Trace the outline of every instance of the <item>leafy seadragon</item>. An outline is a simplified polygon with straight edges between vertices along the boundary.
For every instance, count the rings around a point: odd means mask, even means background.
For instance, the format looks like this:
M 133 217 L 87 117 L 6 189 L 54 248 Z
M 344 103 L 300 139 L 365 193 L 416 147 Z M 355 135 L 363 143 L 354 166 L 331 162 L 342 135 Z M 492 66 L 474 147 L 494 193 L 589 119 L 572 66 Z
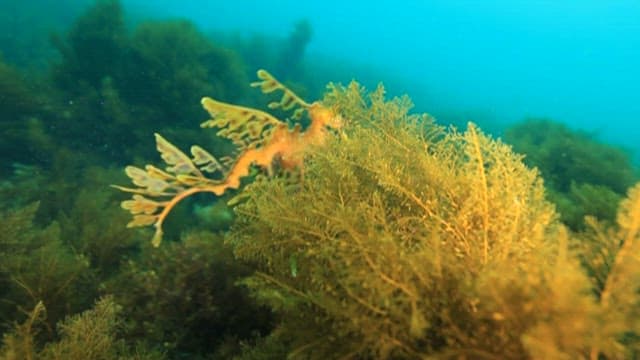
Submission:
M 219 128 L 217 135 L 231 140 L 238 148 L 238 156 L 225 159 L 221 162 L 204 149 L 196 145 L 190 147 L 191 158 L 157 133 L 155 135 L 157 148 L 168 167 L 164 170 L 148 164 L 144 169 L 129 165 L 124 170 L 137 188 L 113 186 L 123 191 L 133 193 L 132 199 L 121 202 L 121 206 L 132 213 L 134 219 L 126 225 L 132 227 L 153 225 L 156 229 L 151 243 L 157 247 L 161 241 L 163 233 L 162 226 L 165 219 L 178 202 L 195 193 L 208 192 L 220 196 L 230 189 L 240 188 L 241 179 L 249 175 L 252 166 L 257 166 L 272 174 L 272 165 L 277 162 L 282 169 L 302 168 L 305 153 L 311 145 L 321 145 L 328 134 L 328 129 L 339 129 L 342 125 L 342 118 L 319 102 L 307 103 L 263 69 L 256 72 L 260 81 L 252 83 L 251 87 L 259 87 L 264 94 L 282 90 L 283 95 L 279 102 L 273 102 L 268 105 L 270 109 L 293 110 L 292 120 L 300 120 L 306 111 L 310 119 L 310 124 L 304 131 L 298 122 L 292 129 L 284 122 L 265 112 L 259 110 L 225 103 L 204 96 L 201 102 L 212 118 L 201 124 L 201 128 Z M 207 177 L 204 173 L 218 174 L 218 179 Z

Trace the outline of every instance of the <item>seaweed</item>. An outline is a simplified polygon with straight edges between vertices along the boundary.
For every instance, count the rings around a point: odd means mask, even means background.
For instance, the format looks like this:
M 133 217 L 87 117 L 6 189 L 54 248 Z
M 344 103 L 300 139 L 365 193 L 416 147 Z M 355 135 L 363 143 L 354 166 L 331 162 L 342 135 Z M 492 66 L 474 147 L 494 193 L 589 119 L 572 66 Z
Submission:
M 53 39 L 62 59 L 51 68 L 51 78 L 50 111 L 46 124 L 52 136 L 57 139 L 66 138 L 64 146 L 75 151 L 88 148 L 93 150 L 87 154 L 97 158 L 92 162 L 112 163 L 136 156 L 143 156 L 148 147 L 144 135 L 154 130 L 185 132 L 179 129 L 181 123 L 190 123 L 200 117 L 198 107 L 184 108 L 177 106 L 203 94 L 213 94 L 220 99 L 237 100 L 246 92 L 242 85 L 245 75 L 243 60 L 233 52 L 216 44 L 201 33 L 191 22 L 184 20 L 148 21 L 138 24 L 130 31 L 126 28 L 123 8 L 119 0 L 103 0 L 97 2 L 77 19 L 68 33 Z
M 148 360 L 165 358 L 162 353 L 148 350 L 142 345 L 128 347 L 119 336 L 122 320 L 119 315 L 121 311 L 121 307 L 115 303 L 112 297 L 105 297 L 96 302 L 93 308 L 82 313 L 68 318 L 58 324 L 61 336 L 58 341 L 48 343 L 44 346 L 38 346 L 35 341 L 38 326 L 46 317 L 46 309 L 41 302 L 37 303 L 24 323 L 16 326 L 13 332 L 4 336 L 3 344 L 0 350 L 0 359 L 6 360 L 55 359 L 81 360 L 90 359 L 113 359 Z
M 35 336 L 38 330 L 37 327 L 43 321 L 46 316 L 46 310 L 42 302 L 38 302 L 28 314 L 28 316 L 23 323 L 15 325 L 12 332 L 4 334 L 2 344 L 0 347 L 0 359 L 5 360 L 31 360 L 35 358 L 36 349 Z
M 561 221 L 573 230 L 584 230 L 586 225 L 584 220 L 586 216 L 592 216 L 602 221 L 614 223 L 618 205 L 624 196 L 614 191 L 610 187 L 585 183 L 580 184 L 572 182 L 567 193 L 560 192 L 554 189 L 548 189 L 548 198 L 555 204 L 560 216 Z
M 0 58 L 0 116 L 4 121 L 11 120 L 17 120 L 16 118 L 28 115 L 34 115 L 37 103 L 32 95 L 28 84 L 18 70 L 7 64 Z
M 217 98 L 229 101 L 239 99 L 244 93 L 244 66 L 240 58 L 231 51 L 216 45 L 202 34 L 198 30 L 191 22 L 182 20 L 147 22 L 140 24 L 132 35 L 130 46 L 131 50 L 130 59 L 127 64 L 127 77 L 121 81 L 121 90 L 125 99 L 130 103 L 145 106 L 153 104 L 152 112 L 154 124 L 163 123 L 175 125 L 176 121 L 189 123 L 200 116 L 197 107 L 185 109 L 175 105 L 188 103 L 204 94 L 214 94 Z
M 84 256 L 90 263 L 92 272 L 98 283 L 119 271 L 119 265 L 123 260 L 137 252 L 139 247 L 140 234 L 123 229 L 122 225 L 127 223 L 126 215 L 113 206 L 118 203 L 113 193 L 109 191 L 94 191 L 95 187 L 103 186 L 109 174 L 115 174 L 114 171 L 109 172 L 102 169 L 91 168 L 86 170 L 84 185 L 75 196 L 71 208 L 67 211 L 61 212 L 58 216 L 62 231 L 62 235 L 73 249 Z M 102 179 L 94 187 L 87 179 L 91 176 L 98 176 Z
M 545 201 L 542 183 L 536 172 L 525 167 L 508 146 L 486 137 L 472 123 L 466 132 L 448 131 L 436 125 L 428 115 L 406 115 L 411 103 L 406 97 L 384 102 L 384 90 L 381 86 L 366 98 L 356 82 L 347 87 L 333 86 L 323 102 L 349 119 L 345 137 L 333 139 L 327 146 L 314 152 L 305 168 L 305 181 L 294 186 L 278 179 L 255 182 L 245 190 L 248 200 L 236 207 L 237 219 L 228 236 L 239 258 L 257 263 L 259 271 L 245 283 L 283 317 L 279 334 L 285 339 L 293 339 L 289 354 L 314 358 L 343 356 L 381 358 L 414 358 L 427 355 L 480 357 L 484 354 L 516 358 L 525 354 L 517 332 L 507 322 L 488 319 L 477 314 L 480 306 L 490 306 L 476 301 L 492 289 L 480 285 L 490 274 L 499 273 L 509 282 L 526 282 L 525 269 L 538 271 L 551 264 L 542 254 L 554 247 L 548 236 L 555 232 L 553 207 Z
M 75 21 L 66 36 L 66 40 L 58 36 L 52 38 L 53 43 L 62 56 L 61 62 L 53 68 L 53 78 L 58 87 L 71 94 L 81 94 L 88 88 L 98 89 L 105 77 L 121 78 L 128 38 L 125 26 L 123 9 L 119 0 L 99 0 Z
M 0 281 L 3 285 L 0 297 L 2 298 L 0 312 L 6 315 L 5 321 L 20 318 L 19 309 L 23 307 L 31 308 L 41 301 L 48 310 L 48 323 L 49 337 L 53 335 L 54 324 L 66 315 L 68 310 L 81 307 L 86 299 L 77 295 L 81 290 L 82 278 L 86 276 L 89 264 L 82 255 L 72 252 L 62 240 L 59 225 L 54 222 L 43 228 L 34 226 L 33 222 L 38 206 L 37 202 L 22 208 L 2 211 L 0 225 L 0 253 L 4 259 L 0 265 Z
M 632 165 L 630 155 L 621 149 L 598 141 L 593 135 L 572 130 L 560 123 L 543 119 L 529 119 L 506 130 L 505 140 L 514 146 L 515 150 L 526 155 L 524 162 L 539 169 L 549 191 L 549 197 L 558 207 L 563 222 L 573 230 L 585 229 L 584 216 L 591 215 L 603 220 L 613 220 L 619 201 L 628 189 L 638 178 L 637 170 Z
M 277 315 L 278 324 L 272 333 L 244 348 L 242 356 L 259 359 L 261 350 L 294 358 L 358 357 L 375 358 L 629 358 L 637 355 L 639 329 L 636 321 L 638 309 L 637 282 L 640 266 L 633 255 L 640 231 L 640 184 L 636 185 L 621 204 L 616 226 L 589 220 L 589 233 L 570 233 L 559 221 L 553 205 L 546 200 L 543 183 L 538 171 L 527 167 L 511 147 L 486 135 L 470 122 L 465 132 L 439 127 L 430 116 L 407 114 L 412 105 L 407 97 L 385 100 L 382 86 L 367 95 L 355 81 L 346 87 L 332 84 L 321 105 L 344 124 L 338 136 L 323 136 L 322 146 L 304 148 L 304 177 L 297 181 L 281 176 L 259 176 L 243 188 L 240 201 L 233 200 L 236 219 L 225 237 L 238 259 L 254 265 L 256 270 L 242 281 L 258 302 L 266 305 Z M 196 147 L 191 159 L 164 140 L 158 146 L 170 168 L 165 172 L 152 167 L 135 172 L 128 170 L 138 189 L 124 189 L 136 194 L 159 195 L 166 190 L 160 179 L 181 187 L 181 192 L 228 189 L 230 170 L 215 183 L 197 175 L 194 171 L 219 164 Z M 212 121 L 243 150 L 251 149 L 248 144 L 263 137 L 263 127 L 253 135 L 238 113 L 269 120 L 269 115 L 228 104 L 214 103 L 226 117 Z M 136 214 L 143 214 L 147 203 L 138 198 L 124 204 Z M 266 91 L 282 85 L 263 73 Z M 270 107 L 277 108 L 298 100 L 291 95 Z M 157 293 L 157 302 L 171 298 Z M 255 162 L 268 170 L 271 163 Z
M 37 168 L 23 166 L 16 170 L 16 174 L 0 186 L 1 216 L 0 256 L 4 259 L 0 265 L 0 310 L 3 326 L 10 321 L 22 319 L 22 311 L 41 301 L 48 308 L 47 331 L 41 335 L 50 339 L 58 336 L 54 324 L 63 317 L 87 309 L 99 295 L 101 284 L 119 271 L 121 262 L 138 251 L 140 234 L 124 230 L 127 216 L 117 209 L 113 192 L 106 189 L 106 182 L 118 173 L 95 167 L 86 168 L 77 173 L 56 174 Z M 67 179 L 75 174 L 77 178 Z M 101 187 L 104 191 L 95 191 Z
M 105 291 L 112 293 L 123 308 L 122 314 L 127 320 L 125 333 L 129 342 L 145 341 L 174 358 L 179 356 L 193 358 L 206 355 L 227 358 L 240 352 L 240 343 L 268 333 L 271 329 L 273 320 L 269 309 L 258 305 L 248 294 L 247 290 L 236 284 L 238 280 L 250 274 L 250 268 L 234 259 L 231 248 L 223 244 L 223 235 L 204 231 L 191 232 L 184 235 L 181 242 L 171 243 L 158 249 L 145 246 L 136 260 L 127 262 L 120 273 L 105 284 Z
M 636 179 L 629 155 L 620 149 L 600 142 L 592 135 L 582 132 L 572 130 L 560 123 L 549 120 L 539 119 L 531 119 L 508 129 L 505 135 L 505 140 L 514 146 L 514 150 L 527 155 L 524 161 L 529 165 L 538 167 L 547 184 L 552 188 L 564 192 L 568 191 L 572 182 L 607 186 L 617 193 L 624 194 Z
M 570 243 L 574 257 L 580 259 L 583 268 L 570 271 L 564 266 L 552 270 L 556 280 L 552 282 L 554 292 L 537 301 L 548 306 L 537 310 L 547 314 L 547 318 L 537 324 L 523 340 L 533 358 L 578 358 L 603 359 L 636 358 L 640 353 L 640 328 L 636 320 L 640 310 L 639 283 L 640 277 L 640 263 L 635 255 L 640 237 L 640 182 L 630 189 L 626 198 L 621 201 L 615 224 L 599 221 L 592 217 L 587 217 L 585 231 L 575 236 Z
M 32 86 L 17 69 L 3 62 L 0 56 L 0 167 L 0 175 L 5 175 L 10 172 L 12 165 L 17 162 L 26 163 L 33 160 L 37 153 L 42 148 L 37 145 L 42 145 L 48 141 L 41 141 L 34 136 L 38 121 L 33 117 L 38 115 L 40 111 L 38 106 L 41 101 L 41 96 L 33 94 Z M 16 152 L 15 149 L 22 149 Z

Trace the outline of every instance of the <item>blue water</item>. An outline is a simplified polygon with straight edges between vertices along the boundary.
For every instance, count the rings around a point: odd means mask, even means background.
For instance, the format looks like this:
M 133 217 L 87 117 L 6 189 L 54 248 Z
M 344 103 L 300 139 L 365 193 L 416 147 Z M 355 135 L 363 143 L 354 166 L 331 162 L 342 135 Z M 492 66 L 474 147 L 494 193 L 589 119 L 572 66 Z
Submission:
M 408 93 L 419 111 L 426 111 L 447 122 L 472 120 L 497 133 L 507 125 L 531 117 L 545 117 L 597 134 L 599 139 L 628 147 L 640 158 L 640 1 L 567 0 L 559 1 L 467 1 L 455 0 L 405 1 L 257 1 L 245 0 L 223 1 L 124 0 L 125 10 L 132 17 L 189 18 L 203 30 L 249 35 L 258 33 L 285 38 L 298 20 L 307 19 L 313 28 L 313 37 L 306 53 L 306 61 L 330 58 L 337 63 L 352 64 L 356 70 L 348 74 L 352 77 L 362 78 L 357 69 L 377 69 L 375 80 L 385 82 L 393 94 Z M 63 17 L 68 11 L 51 12 L 49 16 L 41 16 L 33 9 L 32 23 L 52 22 L 51 17 Z M 57 6 L 77 7 L 92 3 L 88 0 L 68 0 Z
M 393 89 L 411 95 L 418 109 L 430 112 L 436 116 L 457 116 L 498 125 L 512 123 L 528 117 L 548 117 L 576 128 L 594 132 L 603 140 L 616 143 L 640 152 L 640 13 L 640 1 L 601 1 L 587 0 L 543 1 L 471 1 L 449 0 L 413 1 L 278 1 L 270 2 L 245 0 L 229 1 L 192 1 L 180 2 L 164 0 L 149 1 L 127 0 L 126 5 L 143 13 L 164 16 L 182 16 L 191 19 L 204 28 L 238 31 L 244 33 L 259 32 L 285 36 L 297 20 L 305 18 L 312 24 L 314 35 L 307 54 L 311 57 L 331 55 L 349 62 L 374 66 L 385 71 L 379 80 L 402 79 L 405 89 Z

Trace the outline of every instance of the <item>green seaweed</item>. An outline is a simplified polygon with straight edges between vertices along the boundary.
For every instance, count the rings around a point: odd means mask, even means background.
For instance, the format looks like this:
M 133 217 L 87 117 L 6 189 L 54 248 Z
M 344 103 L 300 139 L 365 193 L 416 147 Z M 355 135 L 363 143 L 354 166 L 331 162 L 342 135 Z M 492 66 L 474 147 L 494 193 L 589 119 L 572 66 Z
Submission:
M 146 349 L 143 344 L 128 347 L 120 335 L 123 320 L 120 316 L 121 307 L 115 303 L 112 297 L 105 297 L 96 302 L 94 307 L 80 314 L 70 317 L 58 323 L 59 332 L 61 336 L 59 340 L 48 343 L 44 346 L 37 346 L 35 339 L 39 324 L 47 315 L 47 311 L 41 301 L 29 312 L 28 319 L 23 323 L 16 326 L 13 332 L 5 335 L 0 350 L 0 359 L 7 360 L 29 360 L 33 359 L 52 360 L 102 360 L 120 359 L 127 360 L 145 360 L 162 359 L 166 357 L 160 352 L 156 352 Z
M 32 115 L 35 111 L 37 103 L 30 91 L 29 86 L 18 70 L 3 62 L 0 56 L 0 116 L 4 121 L 11 120 L 18 120 L 16 118 L 26 115 Z
M 560 123 L 549 120 L 531 119 L 506 129 L 505 140 L 514 146 L 514 150 L 527 155 L 524 160 L 527 165 L 537 167 L 540 171 L 550 194 L 549 198 L 557 205 L 563 222 L 573 230 L 585 229 L 584 216 L 591 215 L 603 220 L 610 220 L 614 219 L 618 203 L 628 189 L 638 178 L 637 172 L 632 165 L 629 154 L 618 148 L 598 141 L 594 136 L 586 133 L 572 130 Z
M 96 191 L 95 187 L 99 186 L 105 182 L 110 175 L 115 175 L 114 171 L 109 172 L 99 168 L 88 168 L 84 177 L 84 186 L 78 190 L 74 197 L 74 202 L 69 210 L 58 215 L 62 231 L 62 235 L 73 249 L 87 258 L 90 263 L 92 272 L 96 273 L 98 283 L 119 270 L 120 263 L 133 254 L 137 252 L 140 235 L 133 232 L 123 231 L 122 226 L 127 220 L 126 216 L 113 207 L 118 202 L 111 191 Z M 99 177 L 100 181 L 94 185 L 87 179 L 91 177 Z
M 154 104 L 155 125 L 159 121 L 174 124 L 181 122 L 191 123 L 200 119 L 201 115 L 197 108 L 181 107 L 176 105 L 190 103 L 204 94 L 214 94 L 218 98 L 229 100 L 239 99 L 245 92 L 245 79 L 243 62 L 234 53 L 213 43 L 198 31 L 192 23 L 184 20 L 144 22 L 134 30 L 131 41 L 131 60 L 128 64 L 127 78 L 123 83 L 123 95 L 133 104 Z
M 53 38 L 54 45 L 62 56 L 61 62 L 53 68 L 53 77 L 56 84 L 67 92 L 74 94 L 82 94 L 86 88 L 99 88 L 103 79 L 108 76 L 118 78 L 122 76 L 121 72 L 124 64 L 128 38 L 125 26 L 124 15 L 121 3 L 117 0 L 99 0 L 75 21 L 65 38 L 57 36 Z
M 102 282 L 117 273 L 124 258 L 135 254 L 140 234 L 124 231 L 123 226 L 126 222 L 126 216 L 117 210 L 113 193 L 104 188 L 105 183 L 116 172 L 94 167 L 82 169 L 77 179 L 53 178 L 51 172 L 35 168 L 23 167 L 0 188 L 0 199 L 2 199 L 0 229 L 3 234 L 0 238 L 0 254 L 4 260 L 0 264 L 0 299 L 0 310 L 3 320 L 2 325 L 22 318 L 21 309 L 32 307 L 40 301 L 47 307 L 47 332 L 42 337 L 53 338 L 57 336 L 54 324 L 66 315 L 74 314 L 89 307 L 99 293 Z M 42 211 L 42 203 L 48 204 L 46 209 Z M 42 202 L 30 202 L 42 197 Z M 101 187 L 105 191 L 95 191 Z
M 96 157 L 95 161 L 112 163 L 142 155 L 149 147 L 145 135 L 159 128 L 181 133 L 180 124 L 201 120 L 201 114 L 197 107 L 179 107 L 204 93 L 213 94 L 220 98 L 237 100 L 246 93 L 244 85 L 244 62 L 234 52 L 216 44 L 201 33 L 191 22 L 184 20 L 146 21 L 135 25 L 130 32 L 125 26 L 125 15 L 120 0 L 103 0 L 97 2 L 78 18 L 68 33 L 54 39 L 62 59 L 53 66 L 51 72 L 52 92 L 46 125 L 55 139 L 66 139 L 64 146 L 75 151 L 90 148 L 89 154 Z
M 125 229 L 126 219 L 105 184 L 124 182 L 109 166 L 127 159 L 138 164 L 152 156 L 151 132 L 160 131 L 169 138 L 213 145 L 212 153 L 194 152 L 196 164 L 227 152 L 228 144 L 199 129 L 185 130 L 204 119 L 194 100 L 205 94 L 227 101 L 251 103 L 254 98 L 244 90 L 246 63 L 271 64 L 297 94 L 310 88 L 303 55 L 312 33 L 308 22 L 298 23 L 285 41 L 256 41 L 246 46 L 244 59 L 201 33 L 193 24 L 182 20 L 150 21 L 126 29 L 120 1 L 97 1 L 56 44 L 61 56 L 49 79 L 26 82 L 16 69 L 0 63 L 0 113 L 3 119 L 5 153 L 17 157 L 2 159 L 5 177 L 0 185 L 0 309 L 3 339 L 1 359 L 163 358 L 276 358 L 568 358 L 612 359 L 638 357 L 638 264 L 633 254 L 637 254 L 640 194 L 639 184 L 624 194 L 637 178 L 624 152 L 596 143 L 592 137 L 547 122 L 531 122 L 506 134 L 515 149 L 486 135 L 471 123 L 465 132 L 438 126 L 428 115 L 408 114 L 412 105 L 407 97 L 385 100 L 382 86 L 368 95 L 355 82 L 347 87 L 332 85 L 315 116 L 322 120 L 344 119 L 344 127 L 319 121 L 322 136 L 288 152 L 262 157 L 259 166 L 247 162 L 230 206 L 226 195 L 203 207 L 198 200 L 175 209 L 165 227 L 175 240 L 153 250 L 145 241 L 150 233 Z M 264 71 L 258 86 L 271 90 L 286 88 L 285 96 L 268 111 L 283 120 L 292 114 L 279 110 L 296 95 Z M 198 181 L 219 186 L 216 175 L 208 181 L 178 172 L 175 177 L 183 190 Z M 275 122 L 293 134 L 305 134 L 313 121 L 302 120 L 298 127 L 287 128 L 300 118 Z M 547 196 L 538 172 L 523 164 L 538 167 L 547 185 Z M 110 294 L 87 311 L 101 294 Z M 177 153 L 164 145 L 164 156 Z M 569 233 L 558 220 L 578 231 Z M 9 333 L 3 327 L 21 322 Z M 281 176 L 284 168 L 295 176 Z
M 7 315 L 4 321 L 16 320 L 21 316 L 17 310 L 23 307 L 31 308 L 41 301 L 48 310 L 47 320 L 51 336 L 53 332 L 53 325 L 65 316 L 68 310 L 82 306 L 85 299 L 77 293 L 82 291 L 82 279 L 87 273 L 89 263 L 81 254 L 77 254 L 67 247 L 60 235 L 60 226 L 55 222 L 43 228 L 34 226 L 33 222 L 38 206 L 37 202 L 23 208 L 3 211 L 0 217 L 0 253 L 3 259 L 0 265 L 0 281 L 4 285 L 1 292 L 0 313 Z
M 555 204 L 560 215 L 560 220 L 570 228 L 576 230 L 583 230 L 585 227 L 584 216 L 593 216 L 602 221 L 614 222 L 618 206 L 624 195 L 617 193 L 607 186 L 601 185 L 596 185 L 588 183 L 580 184 L 572 182 L 568 192 L 564 193 L 549 189 L 549 199 Z
M 16 69 L 3 62 L 0 56 L 0 172 L 0 176 L 5 175 L 11 171 L 12 164 L 16 162 L 25 163 L 34 159 L 41 148 L 36 138 L 32 136 L 37 125 L 34 117 L 40 112 L 38 106 L 41 101 L 41 94 L 33 94 L 32 88 L 33 84 L 25 79 L 23 75 Z M 21 151 L 14 150 L 19 148 Z
M 148 246 L 143 248 L 139 257 L 124 264 L 121 273 L 105 284 L 105 290 L 115 295 L 118 302 L 123 305 L 123 316 L 127 319 L 126 336 L 129 341 L 145 341 L 166 352 L 172 357 L 205 358 L 226 358 L 240 353 L 240 343 L 266 333 L 272 328 L 272 317 L 268 309 L 255 303 L 248 295 L 247 290 L 235 284 L 239 279 L 251 273 L 250 268 L 234 259 L 231 249 L 223 244 L 221 235 L 203 231 L 186 233 L 180 243 L 171 243 L 158 249 Z

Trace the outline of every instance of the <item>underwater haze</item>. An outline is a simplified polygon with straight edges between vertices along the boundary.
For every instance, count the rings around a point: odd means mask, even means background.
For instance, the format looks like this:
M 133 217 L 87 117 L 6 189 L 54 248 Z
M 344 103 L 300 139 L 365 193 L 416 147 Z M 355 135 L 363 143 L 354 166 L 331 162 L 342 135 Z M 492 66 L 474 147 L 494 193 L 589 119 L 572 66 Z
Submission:
M 452 121 L 473 120 L 499 131 L 503 124 L 516 122 L 528 117 L 545 117 L 566 123 L 571 127 L 596 133 L 601 139 L 623 145 L 637 153 L 640 148 L 640 34 L 640 1 L 571 0 L 565 1 L 468 1 L 454 0 L 408 1 L 280 1 L 268 2 L 244 0 L 234 1 L 143 1 L 129 0 L 124 3 L 145 13 L 166 16 L 182 16 L 191 19 L 204 28 L 286 35 L 295 21 L 306 18 L 312 25 L 313 37 L 309 45 L 309 59 L 315 54 L 338 58 L 345 62 L 375 66 L 386 71 L 379 80 L 386 83 L 392 79 L 403 79 L 403 88 L 394 91 L 411 95 L 419 110 L 427 111 L 439 118 Z
M 640 359 L 640 210 L 639 83 L 640 1 L 336 1 L 0 0 L 0 359 L 454 359 Z

